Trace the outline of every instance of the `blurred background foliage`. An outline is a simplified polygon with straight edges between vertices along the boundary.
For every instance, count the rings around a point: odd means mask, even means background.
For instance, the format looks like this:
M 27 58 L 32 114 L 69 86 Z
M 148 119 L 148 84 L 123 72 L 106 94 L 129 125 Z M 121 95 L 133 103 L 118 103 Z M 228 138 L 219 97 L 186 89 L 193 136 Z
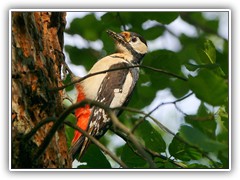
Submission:
M 77 74 L 81 71 L 80 75 L 84 75 L 98 59 L 114 52 L 114 42 L 106 33 L 107 28 L 119 32 L 126 30 L 140 33 L 147 41 L 150 50 L 145 57 L 142 64 L 167 71 L 182 77 L 182 79 L 147 69 L 141 68 L 140 77 L 129 106 L 147 113 L 154 110 L 151 114 L 154 118 L 172 131 L 168 132 L 149 118 L 141 121 L 143 115 L 136 113 L 125 111 L 119 118 L 128 128 L 135 128 L 134 133 L 139 140 L 150 152 L 158 168 L 229 168 L 229 86 L 229 65 L 228 32 L 224 35 L 221 31 L 220 23 L 221 17 L 228 21 L 228 12 L 88 12 L 68 12 L 67 16 L 69 21 L 65 33 L 65 49 L 67 60 L 72 70 Z M 111 131 L 99 140 L 112 151 L 130 168 L 149 168 L 147 162 L 135 152 L 133 145 Z M 74 165 L 80 168 L 119 168 L 118 164 L 113 161 L 105 154 L 100 151 L 96 145 L 92 145 L 83 158 L 84 165 Z M 165 112 L 161 107 L 171 105 L 176 111 L 162 117 Z M 166 92 L 173 100 L 164 102 L 157 94 L 162 92 Z M 69 146 L 73 135 L 73 129 L 66 128 Z M 67 92 L 74 94 L 73 87 L 68 87 Z M 75 122 L 74 115 L 67 118 Z M 171 129 L 171 124 L 175 124 L 176 128 Z M 195 110 L 187 111 L 194 106 Z M 187 102 L 183 107 L 182 102 Z

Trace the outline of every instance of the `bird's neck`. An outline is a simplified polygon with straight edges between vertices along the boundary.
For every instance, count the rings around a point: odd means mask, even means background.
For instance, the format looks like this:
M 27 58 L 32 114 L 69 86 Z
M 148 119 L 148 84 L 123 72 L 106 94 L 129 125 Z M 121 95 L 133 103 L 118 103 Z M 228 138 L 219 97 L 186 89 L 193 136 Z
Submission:
M 135 64 L 136 65 L 141 64 L 141 61 L 144 56 L 145 55 L 137 54 L 136 55 L 136 56 L 132 54 L 129 52 L 130 53 L 122 52 L 119 52 L 115 53 L 109 56 L 114 57 L 116 57 L 121 58 L 131 63 L 131 64 Z
M 110 56 L 115 56 L 121 58 L 130 62 L 133 60 L 133 55 L 130 53 L 120 52 L 118 52 L 113 54 Z

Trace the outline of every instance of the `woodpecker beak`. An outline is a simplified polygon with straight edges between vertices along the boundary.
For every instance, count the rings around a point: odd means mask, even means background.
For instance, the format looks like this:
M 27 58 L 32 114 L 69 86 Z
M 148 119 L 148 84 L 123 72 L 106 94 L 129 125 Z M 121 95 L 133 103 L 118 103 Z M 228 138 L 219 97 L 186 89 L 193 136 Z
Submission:
M 122 45 L 126 46 L 127 42 L 128 43 L 125 38 L 124 34 L 119 33 L 121 34 L 119 34 L 113 31 L 109 30 L 106 31 L 109 35 L 110 36 L 118 43 L 122 44 Z
M 147 46 L 146 42 L 141 36 L 137 34 L 132 32 L 124 31 L 120 33 L 117 33 L 113 31 L 109 30 L 107 30 L 108 35 L 112 37 L 115 41 L 117 46 L 117 52 L 126 53 L 126 54 L 130 53 L 135 59 L 142 59 L 145 54 L 146 54 L 147 50 Z
M 126 32 L 125 30 L 125 32 L 117 33 L 113 31 L 109 30 L 105 31 L 114 39 L 117 44 L 119 44 L 128 49 L 128 51 L 132 52 L 133 54 L 134 52 L 134 50 L 129 43 L 130 37 L 130 32 Z

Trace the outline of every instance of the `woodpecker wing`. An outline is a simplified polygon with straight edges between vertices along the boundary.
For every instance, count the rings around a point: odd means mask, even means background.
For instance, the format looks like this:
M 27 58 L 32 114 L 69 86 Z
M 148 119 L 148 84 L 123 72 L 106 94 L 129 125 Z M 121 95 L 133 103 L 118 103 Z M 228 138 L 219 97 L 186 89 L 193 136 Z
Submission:
M 123 69 L 107 72 L 98 90 L 96 101 L 100 102 L 109 107 L 113 108 L 122 106 L 128 102 L 136 83 L 138 79 L 138 74 L 139 68 L 128 68 L 129 65 L 132 65 L 128 62 L 119 62 L 113 65 L 108 69 L 123 68 Z M 93 105 L 91 115 L 89 122 L 87 132 L 96 138 L 100 138 L 108 129 L 111 125 L 111 121 L 104 109 Z M 72 151 L 73 155 L 80 152 L 79 159 L 81 158 L 88 146 L 90 142 L 88 138 L 82 136 L 73 146 L 74 151 Z M 119 114 L 119 110 L 116 110 L 115 114 Z
M 98 94 L 96 101 L 100 102 L 105 105 L 112 108 L 123 106 L 128 101 L 131 94 L 138 78 L 138 74 L 136 69 L 128 69 L 129 63 L 121 62 L 122 63 L 118 63 L 111 66 L 110 69 L 121 68 L 125 68 L 123 69 L 110 72 L 107 73 L 99 89 Z M 89 127 L 90 131 L 92 129 L 92 134 L 96 137 L 101 137 L 106 131 L 111 123 L 111 122 L 107 114 L 104 109 L 94 106 L 90 121 Z M 118 114 L 119 110 L 116 110 L 115 113 Z

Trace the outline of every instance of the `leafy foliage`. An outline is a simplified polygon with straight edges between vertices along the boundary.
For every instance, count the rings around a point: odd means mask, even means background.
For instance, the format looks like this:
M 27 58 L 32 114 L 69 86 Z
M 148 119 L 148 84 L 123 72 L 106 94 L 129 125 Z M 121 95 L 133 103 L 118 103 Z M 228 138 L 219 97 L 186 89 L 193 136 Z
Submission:
M 126 144 L 123 147 L 122 154 L 121 152 L 121 157 L 122 161 L 126 163 L 126 165 L 130 168 L 140 168 L 147 167 L 147 162 L 137 154 L 135 153 L 133 149 Z
M 186 81 L 168 74 L 153 71 L 149 69 L 141 68 L 140 77 L 136 88 L 128 107 L 143 110 L 156 100 L 156 96 L 159 91 L 170 90 L 172 96 L 176 99 L 182 101 L 195 95 L 200 102 L 200 105 L 195 113 L 188 114 L 186 109 L 180 107 L 177 102 L 167 103 L 175 105 L 177 112 L 181 114 L 179 125 L 182 118 L 183 122 L 175 134 L 165 131 L 160 127 L 148 118 L 143 119 L 142 114 L 125 111 L 119 118 L 128 128 L 135 129 L 133 133 L 138 139 L 141 144 L 145 147 L 158 168 L 229 168 L 229 136 L 228 101 L 230 97 L 228 97 L 229 88 L 228 85 L 228 67 L 229 61 L 228 40 L 218 34 L 219 24 L 219 18 L 211 19 L 207 18 L 202 12 L 118 12 L 92 13 L 72 20 L 68 29 L 66 29 L 66 33 L 72 36 L 79 36 L 84 40 L 85 46 L 81 48 L 73 45 L 65 45 L 65 50 L 69 56 L 72 64 L 81 65 L 87 70 L 99 59 L 104 56 L 114 52 L 114 43 L 105 32 L 108 29 L 118 32 L 125 30 L 136 32 L 142 35 L 147 41 L 149 45 L 156 41 L 155 45 L 144 58 L 143 65 L 152 67 L 173 73 L 186 79 Z M 122 134 L 109 133 L 101 138 L 101 142 L 115 151 L 117 156 L 130 168 L 149 168 L 148 162 L 139 154 L 134 146 L 129 140 L 127 136 Z M 120 167 L 101 152 L 97 146 L 91 145 L 91 146 L 81 161 L 87 162 L 87 166 L 79 166 L 79 168 L 103 168 Z M 186 32 L 177 33 L 167 26 L 172 24 L 177 21 L 188 23 L 195 32 L 193 35 Z M 168 47 L 174 42 L 165 41 L 161 38 L 167 34 L 179 42 L 180 47 L 176 49 Z M 73 130 L 69 127 L 66 131 L 69 143 L 70 144 Z M 122 136 L 125 142 L 124 144 L 113 141 L 116 136 Z M 103 48 L 95 48 L 92 44 L 97 41 Z M 159 101 L 158 106 L 161 107 L 167 105 Z M 163 113 L 159 107 L 154 112 Z M 155 120 L 161 120 L 158 116 L 154 115 Z M 191 96 L 185 96 L 190 93 L 194 94 Z M 170 123 L 172 116 L 167 120 Z
M 88 149 L 88 150 L 85 155 L 82 159 L 83 162 L 87 162 L 87 164 L 85 165 L 80 165 L 79 168 L 101 168 L 99 167 L 104 168 L 111 168 L 111 165 L 107 159 L 95 144 L 91 144 L 89 148 Z

